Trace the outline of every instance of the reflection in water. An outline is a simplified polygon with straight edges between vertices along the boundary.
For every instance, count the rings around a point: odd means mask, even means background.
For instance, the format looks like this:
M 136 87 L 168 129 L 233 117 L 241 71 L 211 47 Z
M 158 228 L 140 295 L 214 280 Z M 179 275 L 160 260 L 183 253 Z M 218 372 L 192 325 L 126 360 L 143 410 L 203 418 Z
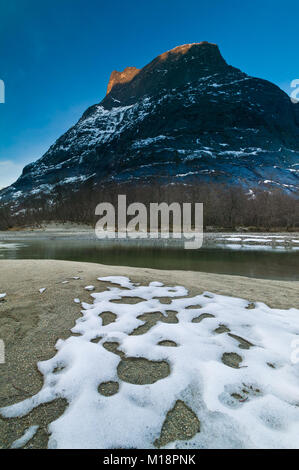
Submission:
M 111 244 L 106 244 L 99 240 L 95 241 L 83 240 L 45 240 L 28 240 L 24 243 L 0 243 L 0 259 L 52 259 L 91 262 L 113 265 L 150 268 L 169 270 L 189 270 L 213 273 L 240 275 L 259 278 L 287 280 L 299 280 L 299 251 L 277 252 L 254 250 L 247 251 L 241 250 L 231 250 L 227 248 L 213 248 L 209 247 L 198 250 L 187 250 L 175 248 L 165 248 L 136 246 L 122 246 Z

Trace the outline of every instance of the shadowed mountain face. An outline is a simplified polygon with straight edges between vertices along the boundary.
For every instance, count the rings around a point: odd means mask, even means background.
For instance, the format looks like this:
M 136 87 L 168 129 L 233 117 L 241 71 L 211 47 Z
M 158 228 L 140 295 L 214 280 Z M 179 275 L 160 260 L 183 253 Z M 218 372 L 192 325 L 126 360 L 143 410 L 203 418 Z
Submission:
M 102 102 L 89 108 L 75 125 L 55 142 L 41 159 L 25 167 L 22 176 L 11 186 L 0 193 L 2 200 L 16 199 L 21 196 L 42 192 L 50 193 L 56 185 L 69 185 L 70 189 L 74 189 L 84 182 L 104 182 L 108 181 L 141 183 L 154 181 L 164 183 L 214 181 L 243 185 L 249 188 L 260 187 L 279 187 L 291 191 L 299 188 L 299 104 L 294 104 L 284 92 L 268 81 L 251 77 L 226 63 L 216 45 L 204 42 L 180 46 L 159 56 L 140 70 L 134 67 L 128 67 L 122 72 L 112 72 L 105 97 Z

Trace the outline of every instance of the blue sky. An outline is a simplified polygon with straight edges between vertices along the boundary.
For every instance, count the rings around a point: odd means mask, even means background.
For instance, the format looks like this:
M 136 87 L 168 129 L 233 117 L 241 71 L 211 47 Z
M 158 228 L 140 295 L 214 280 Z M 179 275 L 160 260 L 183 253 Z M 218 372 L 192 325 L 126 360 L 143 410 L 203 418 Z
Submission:
M 128 0 L 124 1 L 80 0 L 0 0 L 0 77 L 5 83 L 5 104 L 0 104 L 0 187 L 12 183 L 20 173 L 23 165 L 39 158 L 58 137 L 77 121 L 85 109 L 103 98 L 112 69 L 121 70 L 127 66 L 142 67 L 157 55 L 178 45 L 205 40 L 217 43 L 226 61 L 251 75 L 267 79 L 275 83 L 289 93 L 289 82 L 299 77 L 297 36 L 299 11 L 299 1 L 257 0 L 246 1 L 228 0 Z

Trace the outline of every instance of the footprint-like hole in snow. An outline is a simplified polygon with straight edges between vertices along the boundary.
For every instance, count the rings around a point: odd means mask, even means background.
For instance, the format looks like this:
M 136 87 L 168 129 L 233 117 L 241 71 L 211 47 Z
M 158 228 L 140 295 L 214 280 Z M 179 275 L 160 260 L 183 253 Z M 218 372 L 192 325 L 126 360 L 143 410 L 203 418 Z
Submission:
M 214 333 L 219 334 L 230 332 L 230 330 L 226 325 L 222 324 L 220 324 L 214 331 Z
M 124 294 L 121 299 L 113 299 L 109 301 L 113 303 L 130 304 L 135 304 L 139 303 L 143 301 L 145 301 L 145 299 L 137 297 L 131 297 L 127 296 Z
M 114 381 L 110 381 L 106 382 L 102 382 L 98 387 L 98 392 L 102 395 L 108 397 L 115 395 L 117 392 L 118 394 L 119 387 L 119 383 Z
M 91 342 L 96 344 L 100 342 L 102 338 L 102 336 L 98 336 L 96 337 L 92 339 L 91 338 Z
M 166 310 L 166 317 L 164 316 L 162 317 L 162 321 L 166 323 L 178 323 L 178 320 L 176 316 L 178 313 L 178 311 L 168 310 Z
M 232 353 L 224 353 L 222 356 L 222 362 L 226 365 L 233 368 L 239 368 L 240 363 L 242 362 L 242 357 L 235 353 L 230 352 Z
M 249 385 L 243 384 L 243 386 L 236 392 L 231 393 L 231 396 L 240 402 L 244 402 L 248 399 L 253 397 L 257 397 L 262 395 L 261 391 L 257 386 L 253 385 Z
M 135 329 L 129 334 L 131 335 L 139 335 L 144 334 L 148 331 L 159 321 L 163 322 L 164 323 L 178 323 L 178 320 L 176 316 L 178 312 L 176 311 L 167 310 L 166 313 L 167 316 L 165 316 L 160 312 L 156 312 L 146 313 L 141 315 L 136 318 L 143 321 L 146 322 Z
M 177 343 L 173 342 L 175 341 L 169 340 L 163 340 L 159 342 L 158 345 L 162 346 L 171 347 L 177 347 Z
M 138 358 L 131 357 L 127 358 L 123 358 L 120 362 L 117 368 L 117 372 L 120 379 L 126 382 L 133 384 L 139 385 L 152 384 L 166 377 L 170 374 L 170 369 L 169 364 L 165 361 L 151 361 L 144 358 Z
M 258 384 L 250 384 L 248 385 L 243 383 L 241 384 L 236 384 L 226 385 L 224 392 L 219 395 L 219 400 L 226 406 L 232 408 L 236 408 L 241 406 L 251 400 L 259 397 L 263 394 Z
M 102 319 L 102 326 L 105 326 L 116 321 L 117 315 L 111 312 L 107 311 L 100 313 L 99 315 Z
M 110 352 L 111 352 L 121 357 L 125 357 L 125 354 L 117 348 L 120 346 L 120 343 L 117 342 L 107 341 L 101 345 L 103 346 L 103 347 Z
M 159 303 L 166 304 L 171 304 L 174 299 L 173 298 L 165 297 L 160 297 L 156 296 L 158 297 L 153 297 L 153 299 L 157 299 L 161 302 Z M 176 298 L 177 300 L 177 297 Z
M 231 334 L 233 333 L 228 333 L 228 335 L 239 342 L 239 348 L 244 349 L 249 349 L 254 345 L 252 343 L 237 335 Z
M 211 314 L 207 313 L 204 313 L 199 316 L 192 319 L 192 322 L 195 323 L 199 323 L 206 318 L 214 318 L 215 316 Z
M 173 408 L 167 413 L 166 418 L 163 424 L 161 432 L 160 438 L 155 441 L 154 445 L 159 448 L 164 446 L 171 442 L 178 440 L 186 440 L 190 439 L 195 436 L 196 433 L 200 432 L 200 422 L 197 417 L 195 413 L 181 400 L 177 400 Z
M 199 309 L 203 307 L 200 305 L 192 305 L 185 307 L 186 310 L 195 309 Z

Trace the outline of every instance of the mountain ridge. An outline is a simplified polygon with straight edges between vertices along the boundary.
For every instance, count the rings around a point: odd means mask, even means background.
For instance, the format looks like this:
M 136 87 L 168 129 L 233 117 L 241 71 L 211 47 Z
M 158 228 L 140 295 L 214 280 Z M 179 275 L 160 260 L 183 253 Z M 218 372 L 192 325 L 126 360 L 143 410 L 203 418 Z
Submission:
M 260 187 L 278 187 L 290 191 L 297 190 L 299 185 L 299 105 L 292 103 L 289 97 L 275 85 L 265 80 L 249 76 L 240 70 L 226 63 L 217 45 L 205 41 L 200 43 L 182 45 L 162 53 L 142 68 L 126 67 L 123 72 L 113 71 L 107 86 L 107 93 L 101 102 L 88 108 L 76 124 L 60 137 L 39 160 L 26 166 L 21 176 L 14 184 L 0 192 L 0 198 L 5 201 L 42 193 L 49 195 L 56 185 L 68 185 L 72 190 L 89 180 L 94 183 L 110 181 L 140 183 L 154 181 L 164 184 L 180 182 L 195 183 L 212 180 L 230 184 L 240 184 L 249 188 Z

